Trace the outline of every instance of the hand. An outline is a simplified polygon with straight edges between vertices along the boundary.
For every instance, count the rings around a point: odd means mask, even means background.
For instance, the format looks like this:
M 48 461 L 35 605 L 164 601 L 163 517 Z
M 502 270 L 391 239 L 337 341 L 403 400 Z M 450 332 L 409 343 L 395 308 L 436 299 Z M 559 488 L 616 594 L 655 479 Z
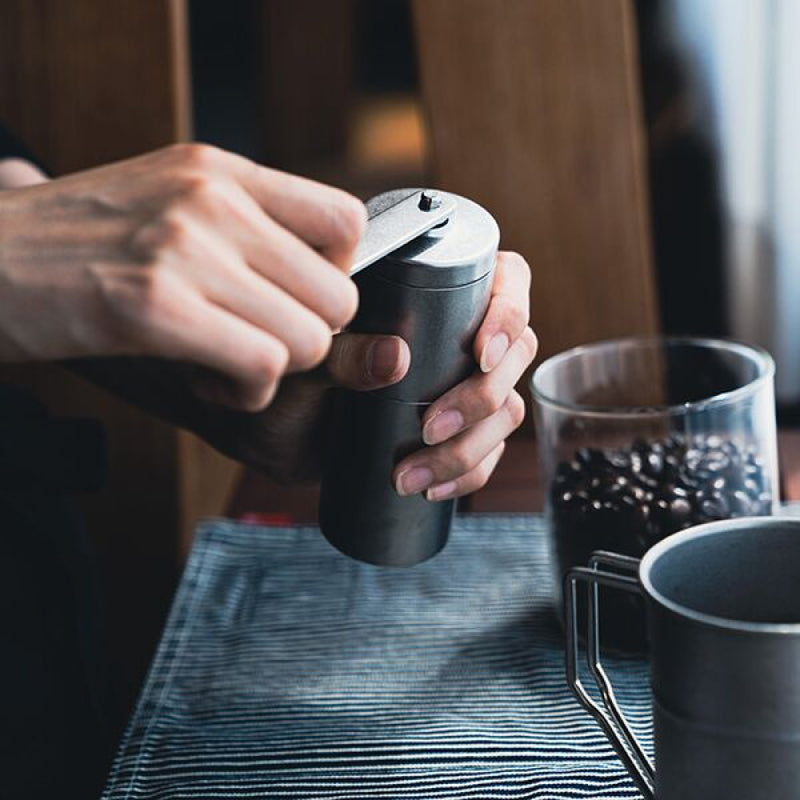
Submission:
M 241 157 L 202 145 L 178 145 L 141 157 L 34 186 L 0 192 L 0 361 L 46 360 L 93 356 L 148 356 L 193 363 L 222 378 L 225 392 L 215 391 L 218 398 L 239 409 L 254 411 L 264 408 L 274 396 L 283 374 L 313 368 L 326 358 L 334 331 L 347 323 L 357 309 L 357 290 L 345 273 L 366 221 L 362 204 L 339 190 L 261 167 Z M 207 378 L 200 383 L 210 392 Z
M 505 438 L 522 423 L 525 403 L 513 388 L 536 354 L 536 337 L 528 326 L 529 267 L 519 255 L 501 252 L 498 257 L 491 301 L 475 342 L 475 357 L 481 369 L 431 404 L 423 419 L 423 438 L 430 445 L 407 457 L 394 471 L 395 487 L 402 495 L 425 491 L 431 501 L 469 493 L 485 485 L 503 451 Z M 320 474 L 321 450 L 326 438 L 325 393 L 333 384 L 359 390 L 376 389 L 399 381 L 405 374 L 411 361 L 407 344 L 398 337 L 384 337 L 345 333 L 337 335 L 324 366 L 310 373 L 287 377 L 270 408 L 259 414 L 238 414 L 210 407 L 195 430 L 223 452 L 283 482 L 317 479 Z
M 204 400 L 197 396 L 195 376 L 179 365 L 162 361 L 139 359 L 90 359 L 71 365 L 81 374 L 169 421 L 191 429 L 223 453 L 283 483 L 319 480 L 327 423 L 325 396 L 332 386 L 339 385 L 358 390 L 372 390 L 398 382 L 406 373 L 411 359 L 407 344 L 399 337 L 344 333 L 336 335 L 325 363 L 313 371 L 286 376 L 269 408 L 259 413 L 243 413 L 225 407 L 225 384 L 214 386 L 223 405 L 207 396 Z M 426 491 L 429 498 L 460 495 L 479 489 L 488 479 L 504 448 L 503 441 L 523 421 L 524 403 L 513 387 L 536 353 L 536 337 L 527 326 L 529 270 L 523 259 L 512 253 L 499 254 L 491 302 L 475 341 L 475 356 L 482 369 L 438 399 L 426 412 L 423 436 L 432 444 L 409 456 L 396 468 L 395 477 L 400 492 Z M 412 469 L 420 469 L 425 482 L 417 488 L 406 483 Z M 460 419 L 454 414 L 443 416 L 448 411 L 458 412 L 463 420 L 462 432 L 453 431 Z
M 537 338 L 529 326 L 530 269 L 524 259 L 516 253 L 501 252 L 498 257 L 490 304 L 475 341 L 474 351 L 480 370 L 436 400 L 427 410 L 423 418 L 423 439 L 428 446 L 405 458 L 395 469 L 393 477 L 397 491 L 402 495 L 424 492 L 428 500 L 441 500 L 474 492 L 487 482 L 503 452 L 506 438 L 523 422 L 525 411 L 524 400 L 513 388 L 536 355 Z
M 281 483 L 312 482 L 320 479 L 329 419 L 328 389 L 338 386 L 364 392 L 397 383 L 405 374 L 410 364 L 410 351 L 405 341 L 398 336 L 377 336 L 345 332 L 335 335 L 330 353 L 324 364 L 313 371 L 288 376 L 283 380 L 275 398 L 266 410 L 256 414 L 235 412 L 213 403 L 205 403 L 202 412 L 187 419 L 186 413 L 193 401 L 185 398 L 171 407 L 182 410 L 183 418 L 171 417 L 171 421 L 190 427 L 221 452 L 255 470 L 268 475 Z

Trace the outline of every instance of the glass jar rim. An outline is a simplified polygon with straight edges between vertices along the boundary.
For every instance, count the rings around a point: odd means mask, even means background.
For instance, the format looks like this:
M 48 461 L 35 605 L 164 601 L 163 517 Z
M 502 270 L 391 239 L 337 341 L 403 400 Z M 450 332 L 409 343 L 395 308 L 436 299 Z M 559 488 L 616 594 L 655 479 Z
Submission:
M 570 413 L 608 418 L 619 417 L 679 416 L 689 414 L 732 403 L 757 392 L 763 384 L 773 379 L 776 366 L 771 355 L 763 348 L 735 340 L 685 336 L 641 337 L 634 336 L 599 341 L 573 347 L 548 358 L 535 369 L 530 380 L 530 386 L 534 399 L 539 403 Z M 638 406 L 597 405 L 577 403 L 554 398 L 539 388 L 543 377 L 572 359 L 589 353 L 621 348 L 670 347 L 668 346 L 692 346 L 734 353 L 749 361 L 756 366 L 758 372 L 755 378 L 733 389 L 701 399 L 678 404 Z

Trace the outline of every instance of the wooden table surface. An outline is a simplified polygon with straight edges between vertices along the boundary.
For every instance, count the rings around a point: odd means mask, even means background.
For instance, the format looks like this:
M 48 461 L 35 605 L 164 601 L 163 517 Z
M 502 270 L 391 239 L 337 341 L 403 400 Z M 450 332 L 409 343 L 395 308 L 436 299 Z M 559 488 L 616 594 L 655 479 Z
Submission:
M 462 509 L 477 512 L 527 512 L 543 510 L 543 492 L 536 443 L 531 436 L 519 436 L 510 440 L 505 453 L 488 485 L 462 503 Z M 318 490 L 316 486 L 283 487 L 256 473 L 246 473 L 237 488 L 228 510 L 229 517 L 241 517 L 250 514 L 266 515 L 279 521 L 316 522 L 317 516 Z M 792 429 L 779 432 L 779 447 L 782 500 L 800 500 L 800 430 Z

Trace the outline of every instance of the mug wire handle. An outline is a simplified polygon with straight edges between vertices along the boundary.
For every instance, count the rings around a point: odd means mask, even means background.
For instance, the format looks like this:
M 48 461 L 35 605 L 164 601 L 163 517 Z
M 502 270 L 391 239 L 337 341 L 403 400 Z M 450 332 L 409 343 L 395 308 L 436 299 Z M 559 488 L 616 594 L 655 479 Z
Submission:
M 572 568 L 564 579 L 567 654 L 566 665 L 568 685 L 582 706 L 596 719 L 645 798 L 654 800 L 654 767 L 626 721 L 618 704 L 610 681 L 600 660 L 598 590 L 600 585 L 640 594 L 641 590 L 636 574 L 640 562 L 636 559 L 598 550 L 590 559 L 588 568 Z M 579 581 L 588 585 L 588 617 L 587 664 L 601 694 L 603 705 L 598 704 L 589 694 L 578 674 L 579 651 L 577 617 L 577 585 Z M 606 566 L 618 571 L 600 571 L 599 566 Z

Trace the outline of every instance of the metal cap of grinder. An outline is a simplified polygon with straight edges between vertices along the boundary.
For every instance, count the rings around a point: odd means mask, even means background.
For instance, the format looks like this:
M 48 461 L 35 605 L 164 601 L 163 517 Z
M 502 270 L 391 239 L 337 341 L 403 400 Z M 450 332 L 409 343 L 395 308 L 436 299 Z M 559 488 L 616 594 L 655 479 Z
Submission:
M 407 375 L 395 385 L 371 392 L 334 389 L 320 498 L 320 526 L 325 537 L 344 554 L 369 563 L 390 566 L 411 566 L 432 557 L 446 544 L 456 501 L 428 502 L 422 494 L 400 497 L 395 490 L 391 475 L 399 460 L 424 446 L 421 435 L 421 418 L 430 403 L 476 370 L 473 341 L 488 306 L 500 231 L 493 217 L 479 205 L 455 194 L 405 188 L 380 195 L 368 202 L 369 224 L 354 260 L 353 272 L 360 296 L 359 309 L 348 330 L 362 333 L 399 335 L 408 343 L 412 357 Z

